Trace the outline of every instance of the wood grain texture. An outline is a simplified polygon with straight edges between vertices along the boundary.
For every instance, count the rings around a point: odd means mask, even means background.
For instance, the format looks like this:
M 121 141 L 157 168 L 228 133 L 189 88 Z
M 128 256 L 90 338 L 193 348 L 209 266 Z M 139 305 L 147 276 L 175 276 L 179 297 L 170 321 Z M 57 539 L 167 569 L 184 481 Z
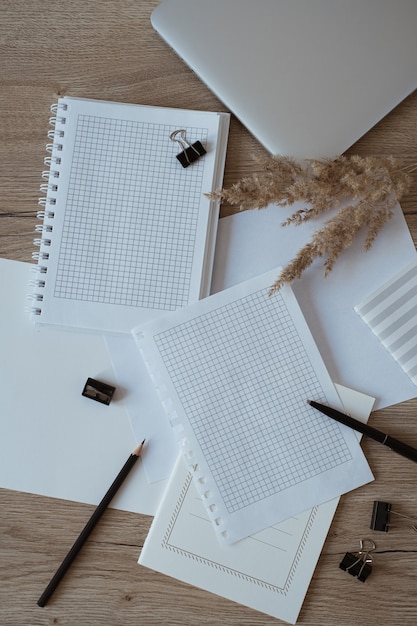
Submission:
M 215 110 L 227 110 L 154 32 L 148 19 L 158 0 L 74 0 L 70 3 L 47 0 L 2 0 L 0 26 L 0 133 L 0 256 L 30 262 L 50 106 L 62 94 L 145 104 Z M 88 506 L 0 489 L 0 624 L 7 626 L 37 625 L 82 626 L 178 625 L 271 626 L 281 622 L 138 566 L 137 560 L 152 518 L 111 510 L 107 511 L 46 608 L 38 608 L 35 602 L 93 510 Z M 400 522 L 386 534 L 375 535 L 368 527 L 374 498 L 393 502 L 400 511 L 417 514 L 416 488 L 417 466 L 370 440 L 362 444 L 376 478 L 375 482 L 342 498 L 298 621 L 305 626 L 413 625 L 417 623 L 417 534 Z M 417 93 L 412 94 L 348 151 L 364 155 L 397 155 L 408 164 L 417 163 Z M 259 168 L 258 159 L 267 153 L 236 119 L 232 118 L 224 185 L 228 185 Z M 417 399 L 373 414 L 372 425 L 417 446 Z M 364 585 L 337 568 L 345 552 L 356 550 L 360 538 L 371 535 L 377 543 L 373 574 Z M 414 240 L 417 244 L 417 187 L 416 183 L 401 204 Z M 221 216 L 232 213 L 231 207 L 222 206 Z

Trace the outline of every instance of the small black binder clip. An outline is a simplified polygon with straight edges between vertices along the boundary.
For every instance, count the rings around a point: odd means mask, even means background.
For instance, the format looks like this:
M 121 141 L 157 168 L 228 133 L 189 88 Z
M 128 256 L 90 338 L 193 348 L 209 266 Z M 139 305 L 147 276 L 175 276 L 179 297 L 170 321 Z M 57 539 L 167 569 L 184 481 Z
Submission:
M 81 394 L 86 397 L 97 401 L 104 404 L 109 405 L 111 401 L 113 395 L 115 391 L 115 387 L 112 386 L 92 378 L 88 378 Z
M 415 524 L 416 518 L 393 511 L 391 503 L 380 501 L 374 501 L 370 528 L 377 531 L 388 532 L 390 525 L 390 519 L 391 515 L 395 515 L 404 519 L 406 519 L 412 522 L 411 527 L 413 530 L 417 532 L 417 528 Z
M 344 570 L 362 582 L 364 582 L 372 572 L 372 557 L 370 554 L 376 547 L 375 543 L 369 539 L 360 540 L 360 550 L 356 554 L 347 552 L 339 565 L 340 569 Z
M 175 131 L 170 134 L 170 139 L 177 142 L 183 150 L 175 156 L 184 168 L 188 167 L 207 152 L 199 140 L 192 144 L 186 139 L 186 131 L 182 129 Z

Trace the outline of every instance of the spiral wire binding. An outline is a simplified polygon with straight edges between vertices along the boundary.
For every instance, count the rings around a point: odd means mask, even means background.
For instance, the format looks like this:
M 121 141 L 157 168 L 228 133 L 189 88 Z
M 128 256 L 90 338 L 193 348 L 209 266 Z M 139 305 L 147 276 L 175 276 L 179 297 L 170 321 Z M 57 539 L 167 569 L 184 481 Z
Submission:
M 46 143 L 46 151 L 50 156 L 44 157 L 44 164 L 48 169 L 41 172 L 41 177 L 44 182 L 40 184 L 40 190 L 43 196 L 39 198 L 38 203 L 42 208 L 37 214 L 37 219 L 43 222 L 35 227 L 35 232 L 41 236 L 34 238 L 34 246 L 40 249 L 32 252 L 32 259 L 38 262 L 34 270 L 36 278 L 29 283 L 33 290 L 29 297 L 32 304 L 29 308 L 30 313 L 35 316 L 40 316 L 42 312 L 43 293 L 46 285 L 45 275 L 47 274 L 50 255 L 49 249 L 52 245 L 53 222 L 55 214 L 56 197 L 59 189 L 58 183 L 62 161 L 63 141 L 65 134 L 66 119 L 65 114 L 68 108 L 67 104 L 61 102 L 53 104 L 50 109 L 52 116 L 49 120 L 49 124 L 54 128 L 47 132 L 47 138 L 51 143 Z

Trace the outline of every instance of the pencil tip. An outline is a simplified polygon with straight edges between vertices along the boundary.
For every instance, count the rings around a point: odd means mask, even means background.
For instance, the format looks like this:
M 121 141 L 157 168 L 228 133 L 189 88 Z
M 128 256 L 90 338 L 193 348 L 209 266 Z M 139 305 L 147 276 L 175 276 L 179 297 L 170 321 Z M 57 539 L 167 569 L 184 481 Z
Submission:
M 145 438 L 137 447 L 132 453 L 133 454 L 131 455 L 140 456 L 143 446 L 145 442 Z
M 311 400 L 308 399 L 307 402 L 310 406 L 311 404 Z

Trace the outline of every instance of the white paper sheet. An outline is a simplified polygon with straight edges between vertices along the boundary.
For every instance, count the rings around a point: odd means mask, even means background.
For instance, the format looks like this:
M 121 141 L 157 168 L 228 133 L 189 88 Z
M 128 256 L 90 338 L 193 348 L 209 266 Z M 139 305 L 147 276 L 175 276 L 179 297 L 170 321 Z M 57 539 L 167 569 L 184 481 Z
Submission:
M 118 387 L 109 407 L 82 396 L 81 393 L 88 376 L 117 386 L 103 337 L 96 334 L 69 332 L 47 327 L 35 327 L 26 312 L 28 283 L 32 276 L 33 264 L 0 259 L 0 271 L 3 296 L 0 313 L 0 396 L 2 405 L 0 419 L 0 487 L 20 491 L 92 504 L 99 502 L 137 443 L 131 428 L 123 403 L 123 390 Z M 165 486 L 165 481 L 149 485 L 141 462 L 137 464 L 110 505 L 114 508 L 154 515 Z M 153 446 L 150 440 L 148 450 Z
M 342 405 L 291 290 L 287 285 L 272 297 L 268 297 L 268 286 L 273 278 L 273 271 L 217 294 L 137 328 L 133 333 L 150 371 L 170 421 L 181 441 L 186 459 L 194 469 L 194 478 L 219 541 L 228 544 L 373 480 L 371 473 L 353 431 L 319 415 L 306 404 L 311 397 L 335 407 Z

